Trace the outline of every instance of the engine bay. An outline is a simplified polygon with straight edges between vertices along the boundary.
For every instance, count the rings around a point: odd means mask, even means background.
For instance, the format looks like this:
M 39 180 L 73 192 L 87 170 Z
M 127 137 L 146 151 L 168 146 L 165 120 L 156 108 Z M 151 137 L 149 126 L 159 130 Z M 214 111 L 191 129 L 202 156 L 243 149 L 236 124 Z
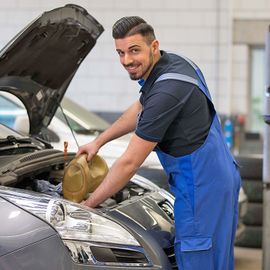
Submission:
M 48 159 L 45 161 L 39 162 L 35 162 L 35 165 L 31 164 L 31 170 L 29 170 L 28 162 L 32 163 L 30 158 L 26 163 L 24 157 L 25 166 L 18 166 L 18 168 L 15 168 L 13 172 L 7 171 L 0 179 L 1 184 L 6 186 L 10 186 L 22 189 L 29 190 L 50 195 L 53 197 L 59 197 L 63 198 L 62 187 L 62 182 L 65 168 L 72 158 L 70 157 L 64 161 L 62 157 L 56 161 L 48 162 L 53 159 Z M 150 191 L 149 190 L 138 185 L 130 181 L 123 189 L 118 192 L 101 204 L 100 203 L 99 208 L 108 208 L 113 207 L 125 201 L 135 197 L 141 196 Z M 14 180 L 10 181 L 1 181 L 10 177 Z M 92 196 L 89 193 L 88 196 Z

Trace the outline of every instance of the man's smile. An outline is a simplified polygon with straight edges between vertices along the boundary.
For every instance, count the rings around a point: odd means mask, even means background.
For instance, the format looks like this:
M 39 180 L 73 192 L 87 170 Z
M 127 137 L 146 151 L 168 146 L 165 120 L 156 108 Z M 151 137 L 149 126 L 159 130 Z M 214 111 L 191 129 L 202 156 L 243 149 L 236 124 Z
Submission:
M 125 66 L 125 69 L 130 73 L 136 73 L 137 69 L 138 71 L 139 65 L 127 65 L 129 66 Z

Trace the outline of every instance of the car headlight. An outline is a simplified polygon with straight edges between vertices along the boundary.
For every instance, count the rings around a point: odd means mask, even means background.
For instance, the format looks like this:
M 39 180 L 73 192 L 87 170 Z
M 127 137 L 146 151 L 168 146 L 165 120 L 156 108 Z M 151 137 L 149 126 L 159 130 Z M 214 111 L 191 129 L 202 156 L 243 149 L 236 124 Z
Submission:
M 94 210 L 81 205 L 57 198 L 55 199 L 45 195 L 32 193 L 27 191 L 23 191 L 17 192 L 10 188 L 3 188 L 0 195 L 13 202 L 22 208 L 30 212 L 51 224 L 56 229 L 63 241 L 75 263 L 101 265 L 114 265 L 126 268 L 134 266 L 149 266 L 153 264 L 147 257 L 143 248 L 130 232 L 120 225 L 112 220 Z
M 76 204 L 56 199 L 57 200 L 50 200 L 46 211 L 46 215 L 45 219 L 57 230 L 63 240 L 69 251 L 73 260 L 77 263 L 92 264 L 105 264 L 109 265 L 114 264 L 119 265 L 127 265 L 127 263 L 118 261 L 123 254 L 135 257 L 134 262 L 128 263 L 129 266 L 147 265 L 149 262 L 144 254 L 143 249 L 138 242 L 128 231 L 118 224 L 81 206 Z
M 81 207 L 77 204 L 70 203 L 62 200 L 53 199 L 49 201 L 49 203 L 45 215 L 45 220 L 49 222 L 57 230 L 61 237 L 63 239 L 98 242 L 105 243 L 122 244 L 136 246 L 141 246 L 138 242 L 128 231 L 118 224 L 102 216 Z

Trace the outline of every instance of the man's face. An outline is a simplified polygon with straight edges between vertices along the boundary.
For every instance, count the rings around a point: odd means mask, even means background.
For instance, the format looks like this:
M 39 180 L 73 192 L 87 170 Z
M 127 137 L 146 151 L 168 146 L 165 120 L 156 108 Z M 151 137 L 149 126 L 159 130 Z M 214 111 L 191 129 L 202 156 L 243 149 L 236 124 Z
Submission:
M 133 80 L 146 79 L 150 73 L 150 72 L 157 61 L 158 55 L 159 55 L 158 42 L 159 41 L 155 40 L 149 45 L 146 41 L 139 33 L 135 35 L 131 36 L 121 39 L 116 39 L 115 42 L 116 50 L 119 55 L 121 63 L 128 72 L 131 79 Z

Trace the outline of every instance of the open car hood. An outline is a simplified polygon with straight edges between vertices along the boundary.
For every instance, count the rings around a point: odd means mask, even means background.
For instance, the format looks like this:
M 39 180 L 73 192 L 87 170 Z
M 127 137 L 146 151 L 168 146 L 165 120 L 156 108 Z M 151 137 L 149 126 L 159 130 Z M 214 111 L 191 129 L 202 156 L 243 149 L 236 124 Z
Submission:
M 97 39 L 103 31 L 103 27 L 90 15 L 82 7 L 75 5 L 67 5 L 44 13 L 24 29 L 7 44 L 0 53 L 0 90 L 10 92 L 20 99 L 25 105 L 29 117 L 30 125 L 30 134 L 35 135 L 39 133 L 43 127 L 47 127 L 55 113 L 62 99 L 64 94 L 79 66 L 95 44 Z

